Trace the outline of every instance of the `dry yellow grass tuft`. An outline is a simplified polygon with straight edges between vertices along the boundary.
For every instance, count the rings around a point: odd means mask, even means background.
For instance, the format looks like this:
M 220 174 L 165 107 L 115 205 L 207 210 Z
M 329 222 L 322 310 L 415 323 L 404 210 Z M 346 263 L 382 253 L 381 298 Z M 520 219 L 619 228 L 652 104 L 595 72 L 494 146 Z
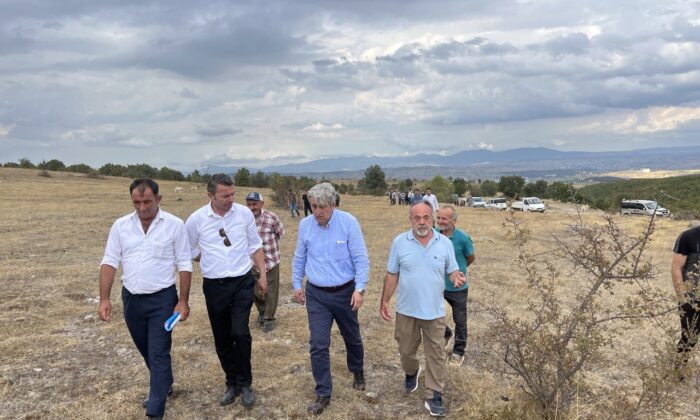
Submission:
M 97 179 L 75 174 L 50 172 L 50 177 L 40 177 L 37 170 L 0 168 L 0 189 L 4 198 L 0 204 L 0 313 L 0 417 L 136 418 L 144 415 L 140 403 L 148 391 L 148 374 L 121 318 L 120 285 L 116 281 L 112 296 L 114 319 L 110 325 L 97 321 L 98 269 L 109 227 L 116 218 L 131 211 L 128 193 L 129 180 L 122 178 Z M 174 330 L 173 346 L 175 394 L 168 402 L 166 416 L 177 419 L 204 418 L 274 418 L 305 417 L 305 408 L 314 396 L 308 351 L 308 332 L 305 309 L 291 301 L 291 258 L 295 244 L 298 219 L 291 219 L 285 209 L 269 207 L 281 217 L 288 233 L 282 241 L 281 287 L 277 329 L 266 335 L 252 323 L 254 384 L 259 401 L 250 412 L 238 405 L 220 407 L 217 402 L 224 389 L 223 374 L 217 361 L 201 288 L 201 277 L 197 267 L 191 296 L 192 317 Z M 464 367 L 450 369 L 445 401 L 451 418 L 518 418 L 535 416 L 537 412 L 523 397 L 516 379 L 483 370 L 487 358 L 500 357 L 480 352 L 487 326 L 483 309 L 488 302 L 498 302 L 516 313 L 527 305 L 528 294 L 515 259 L 516 248 L 503 226 L 505 214 L 489 210 L 458 208 L 458 227 L 472 235 L 478 259 L 470 271 L 469 343 Z M 393 237 L 408 228 L 408 207 L 389 206 L 385 197 L 342 196 L 341 207 L 355 215 L 363 227 L 371 260 L 371 277 L 360 319 L 365 345 L 367 390 L 378 394 L 376 402 L 351 389 L 352 378 L 345 366 L 345 349 L 335 327 L 331 348 L 335 395 L 325 417 L 342 419 L 426 417 L 419 392 L 406 396 L 392 326 L 380 320 L 378 309 L 388 250 Z M 632 363 L 648 359 L 647 342 L 664 339 L 661 329 L 648 324 L 626 329 L 604 355 L 605 360 L 581 380 L 599 396 L 639 392 L 639 381 L 631 372 Z M 533 253 L 543 253 L 555 246 L 550 233 L 565 233 L 569 225 L 578 223 L 572 207 L 556 203 L 547 214 L 522 214 Z M 648 254 L 657 268 L 655 283 L 671 292 L 669 271 L 672 246 L 677 234 L 688 226 L 683 222 L 660 219 Z M 205 189 L 192 190 L 183 183 L 160 182 L 163 196 L 162 208 L 184 219 L 207 201 Z M 696 377 L 674 390 L 687 416 L 700 416 Z M 596 417 L 614 398 L 581 400 L 566 417 Z M 564 290 L 577 290 L 577 274 L 562 267 Z M 628 233 L 642 231 L 644 219 L 618 219 Z M 676 316 L 671 314 L 658 320 L 663 327 L 676 326 Z M 594 212 L 583 214 L 585 223 L 597 221 L 600 215 Z M 610 297 L 615 305 L 623 302 L 624 292 Z M 237 203 L 250 189 L 238 188 Z M 174 194 L 175 185 L 183 185 L 182 194 Z

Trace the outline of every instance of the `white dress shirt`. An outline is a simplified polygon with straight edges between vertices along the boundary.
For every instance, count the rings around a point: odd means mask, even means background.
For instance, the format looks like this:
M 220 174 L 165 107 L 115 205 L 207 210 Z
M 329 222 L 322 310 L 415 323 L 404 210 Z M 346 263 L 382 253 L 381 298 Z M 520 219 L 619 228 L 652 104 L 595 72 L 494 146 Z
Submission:
M 120 262 L 124 271 L 121 280 L 125 288 L 133 294 L 151 294 L 175 284 L 176 279 L 175 266 L 179 272 L 192 272 L 191 256 L 185 228 L 182 220 L 160 209 L 145 234 L 140 220 L 135 211 L 116 220 L 112 226 L 108 238 L 104 256 L 101 263 L 118 269 Z
M 433 211 L 435 211 L 439 210 L 439 205 L 436 196 L 433 194 L 429 195 L 424 195 L 423 197 L 423 201 L 428 203 L 432 207 Z
M 241 276 L 248 272 L 253 266 L 251 255 L 263 245 L 257 230 L 254 215 L 247 207 L 234 203 L 229 211 L 222 217 L 214 212 L 210 202 L 193 213 L 187 220 L 185 224 L 189 240 L 192 259 L 201 254 L 200 265 L 203 277 L 214 279 Z M 218 233 L 222 227 L 225 231 L 232 246 L 225 246 L 223 237 Z

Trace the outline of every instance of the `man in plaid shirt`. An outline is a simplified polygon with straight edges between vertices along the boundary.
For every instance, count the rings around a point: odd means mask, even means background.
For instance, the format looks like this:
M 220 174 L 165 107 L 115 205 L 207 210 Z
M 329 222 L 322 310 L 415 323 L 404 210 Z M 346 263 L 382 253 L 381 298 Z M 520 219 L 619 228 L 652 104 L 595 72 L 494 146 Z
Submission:
M 276 213 L 263 209 L 264 203 L 262 195 L 257 192 L 251 192 L 246 197 L 246 204 L 255 217 L 258 233 L 262 241 L 267 280 L 267 292 L 262 296 L 256 287 L 255 291 L 254 302 L 258 311 L 258 321 L 265 332 L 273 331 L 279 293 L 279 264 L 280 260 L 279 241 L 284 234 L 284 228 Z M 257 280 L 259 274 L 253 266 L 253 274 Z

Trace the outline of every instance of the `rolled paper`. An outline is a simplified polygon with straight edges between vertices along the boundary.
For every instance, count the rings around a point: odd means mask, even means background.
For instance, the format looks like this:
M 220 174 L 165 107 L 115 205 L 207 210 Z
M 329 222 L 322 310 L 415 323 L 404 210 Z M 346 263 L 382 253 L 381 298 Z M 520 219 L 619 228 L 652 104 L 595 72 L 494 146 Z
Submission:
M 181 316 L 179 312 L 175 312 L 171 317 L 167 319 L 164 325 L 165 330 L 168 331 L 172 331 L 172 330 L 180 319 Z

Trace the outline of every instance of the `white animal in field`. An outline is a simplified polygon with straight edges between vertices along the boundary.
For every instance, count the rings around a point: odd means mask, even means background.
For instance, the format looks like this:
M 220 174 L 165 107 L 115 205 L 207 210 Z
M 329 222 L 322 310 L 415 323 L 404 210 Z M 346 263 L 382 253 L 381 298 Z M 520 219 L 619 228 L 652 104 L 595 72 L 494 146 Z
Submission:
M 587 204 L 585 204 L 580 206 L 580 211 L 583 212 L 588 212 L 590 210 L 590 206 Z
M 180 186 L 176 186 L 174 190 L 175 193 L 181 193 L 182 191 L 182 187 Z
M 190 190 L 193 191 L 195 191 L 199 189 L 199 185 L 192 185 L 191 187 L 190 185 Z

